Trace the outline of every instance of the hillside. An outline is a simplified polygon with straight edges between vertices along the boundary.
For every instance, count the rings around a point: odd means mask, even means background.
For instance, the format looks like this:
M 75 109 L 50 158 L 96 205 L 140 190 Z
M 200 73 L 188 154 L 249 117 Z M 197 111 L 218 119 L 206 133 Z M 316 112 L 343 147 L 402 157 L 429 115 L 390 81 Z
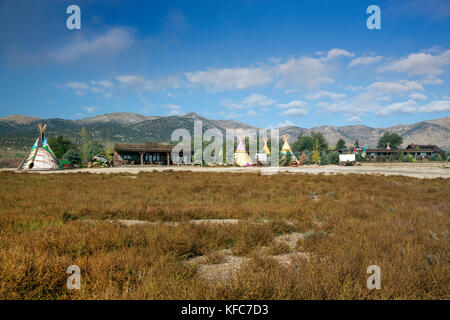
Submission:
M 84 125 L 90 138 L 105 141 L 128 143 L 142 143 L 146 141 L 158 141 L 169 142 L 173 131 L 178 128 L 184 128 L 193 134 L 194 120 L 201 120 L 203 125 L 203 131 L 213 128 L 218 128 L 224 135 L 227 128 L 255 128 L 253 126 L 233 120 L 214 120 L 191 113 L 181 116 L 155 117 L 132 113 L 121 112 L 110 114 L 105 114 L 80 120 L 52 119 L 42 119 L 20 115 L 16 115 L 0 118 L 0 147 L 22 148 L 31 146 L 37 135 L 36 125 L 39 121 L 47 124 L 47 136 L 63 135 L 75 142 L 79 142 L 81 129 Z M 349 146 L 358 140 L 361 145 L 375 147 L 380 136 L 386 131 L 391 131 L 402 135 L 405 145 L 413 142 L 417 144 L 436 144 L 446 150 L 450 150 L 450 116 L 438 119 L 424 121 L 408 125 L 398 125 L 386 128 L 374 128 L 362 125 L 346 126 L 341 127 L 323 126 L 308 129 L 292 126 L 280 128 L 280 135 L 289 134 L 291 142 L 296 140 L 299 134 L 309 135 L 311 131 L 321 132 L 326 138 L 330 145 L 335 145 L 338 140 L 343 138 Z

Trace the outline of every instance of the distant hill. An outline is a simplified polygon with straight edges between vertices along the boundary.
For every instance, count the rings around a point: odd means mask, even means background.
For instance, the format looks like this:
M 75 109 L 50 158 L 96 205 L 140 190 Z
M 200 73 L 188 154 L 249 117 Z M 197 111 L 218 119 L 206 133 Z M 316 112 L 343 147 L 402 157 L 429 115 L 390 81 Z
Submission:
M 12 115 L 0 119 L 0 147 L 22 148 L 31 146 L 37 135 L 36 123 L 43 122 L 47 124 L 47 137 L 61 135 L 79 143 L 81 129 L 84 125 L 90 138 L 99 140 L 103 142 L 142 143 L 146 141 L 155 141 L 166 142 L 170 141 L 172 132 L 178 128 L 184 128 L 193 134 L 194 120 L 202 120 L 203 131 L 214 128 L 219 129 L 224 135 L 227 128 L 233 129 L 240 128 L 246 129 L 257 128 L 241 122 L 230 120 L 214 120 L 191 113 L 181 116 L 170 116 L 166 117 L 146 116 L 134 113 L 118 112 L 120 113 L 105 114 L 78 120 L 68 120 L 55 118 L 51 119 L 42 119 L 21 115 Z M 386 128 L 376 128 L 360 125 L 338 127 L 328 126 L 321 126 L 309 129 L 292 126 L 280 128 L 280 135 L 289 133 L 291 142 L 295 141 L 300 134 L 308 135 L 312 131 L 321 132 L 326 138 L 330 145 L 335 145 L 340 138 L 344 139 L 349 146 L 358 140 L 361 145 L 373 147 L 377 145 L 378 140 L 384 132 L 389 131 L 402 135 L 405 147 L 408 143 L 425 144 L 435 144 L 446 150 L 450 150 L 450 117 L 439 118 L 439 119 L 424 121 L 408 125 L 398 125 Z
M 125 125 L 126 124 L 133 124 L 148 120 L 153 120 L 161 117 L 156 116 L 147 116 L 135 113 L 122 112 L 103 114 L 92 117 L 82 119 L 77 121 L 84 124 L 99 122 L 114 122 Z
M 299 134 L 309 135 L 311 131 L 321 132 L 326 138 L 330 145 L 335 145 L 339 139 L 345 140 L 347 145 L 351 145 L 357 140 L 362 145 L 376 147 L 379 139 L 383 133 L 387 131 L 394 132 L 403 136 L 404 146 L 411 143 L 420 144 L 435 144 L 446 150 L 450 150 L 450 116 L 438 119 L 420 122 L 408 125 L 398 125 L 386 128 L 375 128 L 359 125 L 338 127 L 328 126 L 323 126 L 307 129 L 292 126 L 286 127 L 280 129 L 280 135 L 287 133 L 290 135 L 290 141 L 295 141 Z
M 19 114 L 14 114 L 12 115 L 1 118 L 0 117 L 0 121 L 8 121 L 13 122 L 19 124 L 25 124 L 29 123 L 33 121 L 40 120 L 40 118 L 36 117 L 23 115 Z

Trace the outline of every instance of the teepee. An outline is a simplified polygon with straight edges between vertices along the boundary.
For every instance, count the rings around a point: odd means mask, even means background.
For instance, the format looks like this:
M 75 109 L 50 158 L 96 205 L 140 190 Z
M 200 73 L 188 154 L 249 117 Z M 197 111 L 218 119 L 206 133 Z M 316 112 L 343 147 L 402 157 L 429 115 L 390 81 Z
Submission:
M 245 148 L 244 142 L 243 141 L 243 137 L 240 137 L 239 140 L 239 144 L 235 153 L 234 154 L 234 163 L 240 166 L 249 166 L 251 165 L 250 160 L 250 158 Z
M 284 144 L 281 151 L 281 155 L 282 157 L 286 157 L 289 154 L 291 158 L 290 161 L 293 162 L 298 162 L 294 154 L 291 149 L 290 144 L 289 146 L 288 140 L 289 134 L 288 136 L 287 134 L 283 136 L 284 140 Z
M 39 136 L 28 155 L 20 165 L 19 164 L 18 170 L 55 170 L 61 168 L 60 164 L 50 147 L 44 135 L 44 132 L 46 128 L 46 125 L 42 126 L 41 122 L 38 124 L 39 132 Z
M 267 138 L 264 138 L 264 146 L 263 148 L 264 152 L 268 155 L 270 155 L 271 151 L 270 153 L 270 149 L 269 149 L 267 144 L 268 140 Z

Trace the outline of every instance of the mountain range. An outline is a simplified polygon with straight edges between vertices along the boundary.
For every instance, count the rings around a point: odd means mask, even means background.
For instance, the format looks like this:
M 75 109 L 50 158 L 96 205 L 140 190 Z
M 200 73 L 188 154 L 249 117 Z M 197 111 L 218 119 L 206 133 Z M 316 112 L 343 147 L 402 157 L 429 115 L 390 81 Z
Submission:
M 194 120 L 202 120 L 203 130 L 216 128 L 225 133 L 226 128 L 258 129 L 258 128 L 241 122 L 230 120 L 214 120 L 191 113 L 181 116 L 147 116 L 135 113 L 117 112 L 76 120 L 58 119 L 60 118 L 44 119 L 22 115 L 11 115 L 0 119 L 0 147 L 22 148 L 31 146 L 37 135 L 37 123 L 41 122 L 47 124 L 46 136 L 52 136 L 61 135 L 75 142 L 80 142 L 80 129 L 84 126 L 90 138 L 104 142 L 139 143 L 150 141 L 169 142 L 173 131 L 178 128 L 184 128 L 193 134 Z M 321 132 L 325 137 L 330 145 L 335 145 L 338 140 L 342 138 L 346 141 L 347 145 L 352 145 L 357 139 L 360 145 L 375 147 L 382 134 L 387 131 L 398 133 L 402 136 L 405 146 L 410 143 L 421 144 L 435 144 L 445 150 L 450 150 L 450 116 L 438 119 L 419 122 L 407 125 L 397 125 L 386 128 L 374 128 L 362 125 L 357 125 L 337 127 L 331 126 L 321 126 L 308 129 L 292 126 L 280 128 L 280 136 L 288 133 L 290 142 L 295 141 L 300 134 L 307 135 L 312 131 Z

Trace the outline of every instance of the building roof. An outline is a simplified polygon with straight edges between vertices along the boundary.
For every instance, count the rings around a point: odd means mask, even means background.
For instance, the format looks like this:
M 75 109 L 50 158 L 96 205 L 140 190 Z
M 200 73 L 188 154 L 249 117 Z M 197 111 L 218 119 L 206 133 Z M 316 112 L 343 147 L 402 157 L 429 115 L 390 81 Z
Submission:
M 405 150 L 410 151 L 415 151 L 420 152 L 420 151 L 424 152 L 428 151 L 429 152 L 439 152 L 442 150 L 436 145 L 430 145 L 432 144 L 426 145 L 417 145 L 413 143 L 412 143 L 408 145 Z
M 171 152 L 174 146 L 170 144 L 166 143 L 148 142 L 147 142 L 143 144 L 117 144 L 117 142 L 114 146 L 114 150 L 117 152 L 167 152 Z

